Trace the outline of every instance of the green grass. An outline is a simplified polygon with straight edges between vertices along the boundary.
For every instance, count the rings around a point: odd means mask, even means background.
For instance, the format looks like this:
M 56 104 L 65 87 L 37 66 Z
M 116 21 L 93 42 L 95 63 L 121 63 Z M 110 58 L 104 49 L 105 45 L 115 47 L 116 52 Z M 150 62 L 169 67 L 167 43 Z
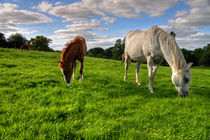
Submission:
M 59 52 L 50 52 L 30 51 L 28 54 L 15 49 L 4 49 L 0 48 L 0 139 L 195 139 L 210 139 L 209 111 L 210 105 L 210 68 L 192 68 L 192 81 L 190 87 L 190 96 L 187 98 L 181 98 L 177 96 L 177 92 L 171 81 L 171 69 L 168 67 L 160 67 L 157 72 L 153 87 L 156 94 L 150 94 L 147 88 L 148 83 L 147 68 L 145 64 L 141 65 L 140 72 L 140 77 L 141 87 L 136 86 L 135 81 L 135 64 L 132 63 L 128 71 L 128 79 L 125 83 L 123 80 L 124 72 L 124 66 L 118 61 L 103 59 L 86 57 L 84 67 L 84 81 L 80 84 L 78 68 L 80 63 L 77 63 L 77 67 L 76 80 L 72 81 L 71 87 L 66 86 L 61 72 L 56 63 L 60 57 Z

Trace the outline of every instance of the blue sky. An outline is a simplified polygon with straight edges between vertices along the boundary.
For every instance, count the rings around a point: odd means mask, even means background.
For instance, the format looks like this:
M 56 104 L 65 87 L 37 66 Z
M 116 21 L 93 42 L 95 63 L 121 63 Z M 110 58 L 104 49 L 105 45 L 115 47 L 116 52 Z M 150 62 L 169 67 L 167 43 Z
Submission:
M 82 1 L 74 0 L 60 0 L 62 1 L 52 0 L 45 1 L 37 0 L 0 0 L 0 32 L 4 33 L 7 37 L 12 34 L 17 33 L 21 33 L 28 39 L 35 37 L 38 35 L 42 35 L 52 39 L 51 47 L 56 50 L 61 50 L 66 42 L 73 39 L 74 36 L 79 35 L 84 36 L 86 39 L 88 48 L 100 47 L 105 48 L 113 46 L 113 45 L 118 38 L 123 39 L 128 31 L 137 29 L 144 30 L 154 25 L 157 25 L 167 32 L 173 31 L 177 34 L 176 39 L 180 48 L 184 48 L 192 50 L 204 46 L 208 43 L 210 43 L 210 0 L 130 0 L 80 0 Z

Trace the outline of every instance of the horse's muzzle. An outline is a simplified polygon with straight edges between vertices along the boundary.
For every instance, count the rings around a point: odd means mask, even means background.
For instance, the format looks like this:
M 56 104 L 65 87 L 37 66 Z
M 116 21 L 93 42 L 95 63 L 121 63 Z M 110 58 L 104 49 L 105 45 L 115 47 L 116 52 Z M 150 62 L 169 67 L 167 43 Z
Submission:
M 182 92 L 177 95 L 181 97 L 185 97 L 189 96 L 189 91 L 184 91 L 186 92 Z

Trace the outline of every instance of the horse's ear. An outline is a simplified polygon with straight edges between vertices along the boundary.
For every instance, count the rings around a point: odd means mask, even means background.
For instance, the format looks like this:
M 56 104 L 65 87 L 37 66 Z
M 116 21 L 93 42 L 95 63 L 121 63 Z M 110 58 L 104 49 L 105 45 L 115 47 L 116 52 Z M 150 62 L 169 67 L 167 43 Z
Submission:
M 191 62 L 187 64 L 187 67 L 185 71 L 188 71 L 193 64 L 192 62 Z

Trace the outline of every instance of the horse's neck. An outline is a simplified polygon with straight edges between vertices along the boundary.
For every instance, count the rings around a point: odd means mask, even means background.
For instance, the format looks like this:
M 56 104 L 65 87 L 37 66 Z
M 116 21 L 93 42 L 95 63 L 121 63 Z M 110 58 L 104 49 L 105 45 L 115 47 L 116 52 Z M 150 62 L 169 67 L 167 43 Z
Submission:
M 181 51 L 178 47 L 177 45 L 168 47 L 165 47 L 166 44 L 163 44 L 166 42 L 162 42 L 162 44 L 160 41 L 160 46 L 165 59 L 171 68 L 172 68 L 173 72 L 179 69 L 181 69 L 187 66 L 186 62 Z
M 66 52 L 66 53 L 63 59 L 64 59 L 64 62 L 69 63 L 73 61 L 74 61 L 75 57 L 75 55 L 72 49 L 66 50 L 69 52 Z
M 69 54 L 66 54 L 65 59 L 66 64 L 67 63 L 72 62 L 74 58 L 72 54 L 71 53 L 67 53 Z

